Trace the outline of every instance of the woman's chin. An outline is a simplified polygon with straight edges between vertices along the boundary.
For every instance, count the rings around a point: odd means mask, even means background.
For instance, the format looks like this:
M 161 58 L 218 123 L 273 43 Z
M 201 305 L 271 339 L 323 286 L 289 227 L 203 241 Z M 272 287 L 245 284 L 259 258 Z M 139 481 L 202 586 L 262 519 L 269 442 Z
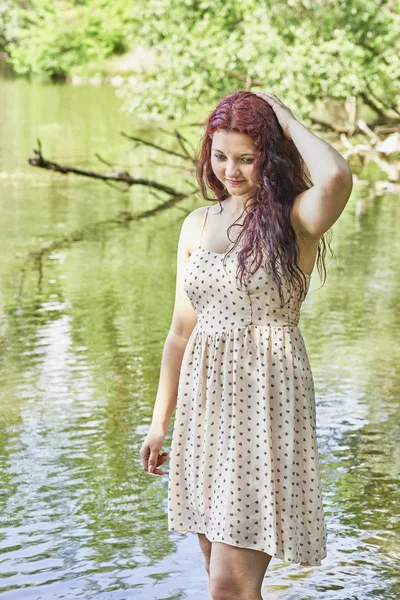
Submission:
M 248 196 L 255 190 L 249 186 L 245 186 L 243 189 L 237 190 L 233 188 L 228 189 L 232 197 L 239 198 L 243 198 Z

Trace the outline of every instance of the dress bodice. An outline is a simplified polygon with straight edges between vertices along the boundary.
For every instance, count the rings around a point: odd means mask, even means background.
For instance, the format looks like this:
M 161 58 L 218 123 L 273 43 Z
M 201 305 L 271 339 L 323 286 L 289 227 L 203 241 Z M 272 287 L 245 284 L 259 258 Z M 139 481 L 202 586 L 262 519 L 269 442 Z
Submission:
M 237 251 L 227 256 L 226 264 L 222 255 L 198 246 L 189 258 L 186 266 L 184 280 L 184 289 L 192 304 L 198 316 L 198 328 L 213 333 L 218 333 L 238 327 L 244 327 L 250 325 L 277 327 L 282 326 L 294 326 L 298 324 L 301 305 L 305 298 L 309 287 L 310 277 L 305 274 L 307 282 L 305 294 L 302 299 L 296 289 L 291 291 L 285 285 L 284 292 L 290 295 L 290 301 L 282 307 L 277 286 L 269 273 L 267 273 L 263 265 L 252 275 L 244 290 L 240 289 L 236 275 L 237 267 Z

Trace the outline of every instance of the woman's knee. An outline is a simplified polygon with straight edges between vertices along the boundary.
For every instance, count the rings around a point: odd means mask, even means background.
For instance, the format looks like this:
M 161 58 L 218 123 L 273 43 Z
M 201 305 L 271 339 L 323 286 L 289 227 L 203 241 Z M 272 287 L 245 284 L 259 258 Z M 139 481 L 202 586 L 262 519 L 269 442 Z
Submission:
M 263 552 L 250 549 L 236 547 L 228 544 L 215 542 L 212 548 L 209 583 L 211 596 L 213 600 L 225 600 L 226 597 L 230 600 L 260 600 L 262 597 L 261 592 L 262 584 L 268 564 L 271 559 L 271 555 Z
M 217 576 L 210 573 L 210 593 L 213 600 L 244 600 L 248 598 L 246 595 L 245 582 L 241 582 L 234 579 L 230 573 Z

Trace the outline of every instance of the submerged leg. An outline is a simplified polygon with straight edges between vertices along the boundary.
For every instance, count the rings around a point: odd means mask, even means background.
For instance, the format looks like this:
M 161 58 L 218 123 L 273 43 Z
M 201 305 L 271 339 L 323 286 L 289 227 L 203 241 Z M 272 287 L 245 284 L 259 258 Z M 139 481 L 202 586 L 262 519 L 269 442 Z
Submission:
M 210 581 L 209 588 L 211 592 L 212 600 L 262 600 L 262 596 L 261 592 L 264 576 L 272 556 L 262 551 L 238 547 L 223 543 L 213 541 L 210 565 Z

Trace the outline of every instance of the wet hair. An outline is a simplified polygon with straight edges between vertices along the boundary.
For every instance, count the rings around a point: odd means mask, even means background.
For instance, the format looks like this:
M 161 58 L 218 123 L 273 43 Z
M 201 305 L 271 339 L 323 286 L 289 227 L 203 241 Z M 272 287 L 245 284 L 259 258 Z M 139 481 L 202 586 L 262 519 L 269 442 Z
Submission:
M 270 273 L 278 288 L 281 302 L 284 306 L 282 276 L 288 285 L 298 287 L 301 298 L 305 295 L 307 282 L 302 271 L 298 266 L 299 250 L 296 239 L 296 233 L 291 223 L 291 211 L 295 196 L 313 186 L 306 165 L 293 141 L 286 138 L 273 110 L 267 102 L 252 92 L 236 91 L 222 99 L 207 119 L 199 151 L 196 160 L 196 174 L 202 196 L 209 201 L 218 201 L 222 210 L 222 204 L 230 195 L 227 189 L 214 173 L 211 163 L 211 150 L 213 135 L 216 131 L 235 132 L 249 135 L 254 140 L 255 152 L 253 177 L 256 187 L 245 203 L 244 211 L 246 215 L 242 225 L 235 222 L 228 229 L 228 239 L 230 228 L 234 226 L 242 228 L 235 243 L 225 257 L 240 244 L 242 249 L 238 252 L 237 278 L 242 286 L 247 274 L 249 278 L 262 265 Z M 318 248 L 317 265 L 319 273 L 323 270 L 325 283 L 326 277 L 326 270 L 324 262 L 326 251 L 325 238 L 321 236 Z M 215 196 L 208 197 L 208 188 Z M 246 263 L 251 262 L 250 269 Z

